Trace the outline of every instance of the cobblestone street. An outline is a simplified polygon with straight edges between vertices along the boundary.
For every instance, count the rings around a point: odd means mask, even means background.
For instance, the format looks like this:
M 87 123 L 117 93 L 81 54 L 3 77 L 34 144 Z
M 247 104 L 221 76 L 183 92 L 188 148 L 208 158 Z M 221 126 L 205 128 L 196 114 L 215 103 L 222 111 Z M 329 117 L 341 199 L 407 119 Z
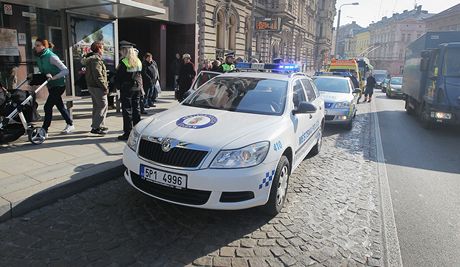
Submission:
M 186 208 L 161 202 L 143 195 L 132 188 L 121 177 L 25 215 L 0 224 L 0 261 L 3 266 L 83 266 L 87 265 L 98 266 L 179 266 L 188 265 L 211 266 L 338 266 L 383 266 L 383 256 L 380 207 L 375 159 L 375 141 L 371 130 L 373 126 L 368 104 L 362 104 L 351 132 L 336 127 L 326 127 L 323 149 L 319 156 L 306 159 L 290 178 L 288 201 L 282 213 L 274 218 L 267 217 L 257 209 L 224 212 Z

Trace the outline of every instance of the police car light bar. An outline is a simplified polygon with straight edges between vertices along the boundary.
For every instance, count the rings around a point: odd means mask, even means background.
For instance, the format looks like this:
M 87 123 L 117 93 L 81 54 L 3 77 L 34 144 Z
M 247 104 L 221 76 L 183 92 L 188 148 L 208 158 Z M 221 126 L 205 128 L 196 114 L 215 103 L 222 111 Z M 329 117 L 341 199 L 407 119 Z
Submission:
M 243 63 L 239 63 L 235 64 L 236 69 L 245 70 L 267 70 L 283 72 L 299 72 L 300 70 L 300 66 L 296 64 L 280 64 L 266 63 L 268 64 L 262 63 L 249 63 L 241 62 Z
M 314 76 L 335 76 L 350 77 L 352 76 L 350 72 L 316 72 Z

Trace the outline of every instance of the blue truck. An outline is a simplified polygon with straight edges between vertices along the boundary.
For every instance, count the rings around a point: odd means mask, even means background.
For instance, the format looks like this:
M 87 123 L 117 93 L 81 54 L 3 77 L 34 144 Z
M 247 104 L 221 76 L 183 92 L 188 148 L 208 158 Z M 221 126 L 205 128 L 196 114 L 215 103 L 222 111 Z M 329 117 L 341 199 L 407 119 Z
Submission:
M 407 113 L 417 115 L 423 127 L 430 128 L 437 124 L 441 124 L 460 125 L 460 32 L 450 31 L 452 32 L 429 32 L 422 36 L 407 47 L 403 77 L 402 91 L 405 97 L 405 108 Z

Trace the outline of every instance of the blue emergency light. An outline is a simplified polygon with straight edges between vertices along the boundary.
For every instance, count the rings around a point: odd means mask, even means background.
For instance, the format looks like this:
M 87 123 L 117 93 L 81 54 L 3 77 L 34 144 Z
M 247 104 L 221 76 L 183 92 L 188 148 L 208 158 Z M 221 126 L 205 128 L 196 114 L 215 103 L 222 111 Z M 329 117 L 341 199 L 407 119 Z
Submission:
M 260 63 L 250 63 L 243 62 L 239 63 L 235 64 L 236 69 L 245 70 L 263 70 L 267 71 L 270 70 L 276 72 L 299 72 L 300 70 L 300 66 L 296 64 L 288 64 Z

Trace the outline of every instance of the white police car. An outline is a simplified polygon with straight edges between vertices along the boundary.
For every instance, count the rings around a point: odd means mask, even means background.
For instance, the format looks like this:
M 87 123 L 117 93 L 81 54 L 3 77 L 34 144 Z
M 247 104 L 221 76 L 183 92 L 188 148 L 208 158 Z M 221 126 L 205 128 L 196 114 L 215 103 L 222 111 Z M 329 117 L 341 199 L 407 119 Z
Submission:
M 335 76 L 323 75 L 323 76 L 314 76 L 314 82 L 325 102 L 326 113 L 325 118 L 325 122 L 328 124 L 339 124 L 344 125 L 346 129 L 351 130 L 353 125 L 353 121 L 357 112 L 357 100 L 360 92 L 359 88 L 354 89 L 350 78 L 342 76 Z
M 206 83 L 179 105 L 139 122 L 133 130 L 124 151 L 123 162 L 126 167 L 125 178 L 134 187 L 145 194 L 165 201 L 188 206 L 211 209 L 241 209 L 264 205 L 267 212 L 275 214 L 281 210 L 285 199 L 290 175 L 309 153 L 316 154 L 320 152 L 324 119 L 324 103 L 311 79 L 301 74 L 284 74 L 258 72 L 236 72 L 219 75 Z M 283 70 L 292 66 L 262 65 L 264 64 L 243 65 L 249 68 L 263 68 Z

